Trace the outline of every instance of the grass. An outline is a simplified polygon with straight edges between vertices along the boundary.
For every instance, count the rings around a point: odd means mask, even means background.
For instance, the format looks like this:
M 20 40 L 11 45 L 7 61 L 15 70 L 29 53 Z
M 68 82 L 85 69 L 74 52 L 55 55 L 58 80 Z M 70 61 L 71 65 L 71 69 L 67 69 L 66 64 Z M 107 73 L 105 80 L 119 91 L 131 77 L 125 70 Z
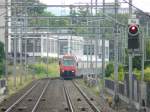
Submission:
M 30 75 L 27 76 L 27 80 L 23 80 L 25 79 L 23 77 L 22 84 L 20 82 L 20 75 L 17 75 L 16 78 L 16 88 L 14 85 L 14 78 L 12 75 L 8 77 L 8 83 L 7 81 L 9 94 L 10 95 L 15 93 L 26 86 L 31 82 L 32 82 L 32 76 Z
M 40 78 L 43 78 L 47 76 L 47 64 L 43 63 L 39 64 L 30 65 L 30 67 L 29 67 L 32 72 L 33 75 L 35 75 Z M 59 65 L 56 63 L 52 63 L 48 65 L 48 77 L 58 77 L 59 75 Z
M 22 84 L 19 82 L 21 81 L 20 78 L 21 75 L 19 75 L 23 73 L 19 70 L 21 70 L 19 65 L 17 65 L 17 69 L 16 73 L 17 71 L 16 80 L 16 88 L 14 85 L 13 67 L 12 65 L 9 65 L 9 70 L 8 81 L 7 83 L 8 87 L 9 95 L 11 95 L 15 93 L 26 86 L 33 81 L 33 76 L 36 80 L 37 79 L 43 78 L 47 76 L 47 65 L 44 63 L 40 63 L 42 64 L 38 64 L 30 65 L 29 67 L 28 76 L 27 74 L 27 78 L 25 81 L 25 76 L 21 76 L 23 77 L 22 80 Z M 52 63 L 48 65 L 48 76 L 51 77 L 59 77 L 59 65 L 56 63 Z

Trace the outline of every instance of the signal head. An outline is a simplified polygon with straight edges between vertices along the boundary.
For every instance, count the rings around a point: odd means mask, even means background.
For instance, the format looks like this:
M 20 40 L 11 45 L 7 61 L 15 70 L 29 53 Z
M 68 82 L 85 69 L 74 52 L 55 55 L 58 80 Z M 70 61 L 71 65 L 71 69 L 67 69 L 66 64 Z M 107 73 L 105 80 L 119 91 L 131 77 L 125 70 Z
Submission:
M 130 25 L 128 28 L 128 33 L 133 36 L 137 35 L 139 32 L 139 27 L 137 25 L 133 24 L 134 25 Z

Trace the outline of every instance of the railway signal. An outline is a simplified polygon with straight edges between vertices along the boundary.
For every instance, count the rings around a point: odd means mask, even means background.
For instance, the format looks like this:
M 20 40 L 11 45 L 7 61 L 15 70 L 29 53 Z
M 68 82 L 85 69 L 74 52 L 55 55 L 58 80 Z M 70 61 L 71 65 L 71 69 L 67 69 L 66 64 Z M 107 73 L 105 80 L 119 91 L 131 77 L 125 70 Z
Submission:
M 132 15 L 132 16 L 128 21 L 128 49 L 131 50 L 138 50 L 140 47 L 140 37 L 139 39 L 140 35 L 139 24 L 139 19 L 136 18 L 136 15 Z
M 139 25 L 135 24 L 131 24 L 129 25 L 128 26 L 128 49 L 139 49 L 140 48 L 140 44 L 139 33 Z

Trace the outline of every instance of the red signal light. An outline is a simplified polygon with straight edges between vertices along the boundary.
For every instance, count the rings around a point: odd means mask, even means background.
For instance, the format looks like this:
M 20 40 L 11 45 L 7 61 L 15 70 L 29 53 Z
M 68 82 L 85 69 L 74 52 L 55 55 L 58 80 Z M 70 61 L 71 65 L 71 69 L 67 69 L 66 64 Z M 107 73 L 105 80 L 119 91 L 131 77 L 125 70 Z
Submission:
M 139 30 L 137 25 L 130 25 L 129 28 L 129 33 L 132 35 L 136 35 L 137 34 Z

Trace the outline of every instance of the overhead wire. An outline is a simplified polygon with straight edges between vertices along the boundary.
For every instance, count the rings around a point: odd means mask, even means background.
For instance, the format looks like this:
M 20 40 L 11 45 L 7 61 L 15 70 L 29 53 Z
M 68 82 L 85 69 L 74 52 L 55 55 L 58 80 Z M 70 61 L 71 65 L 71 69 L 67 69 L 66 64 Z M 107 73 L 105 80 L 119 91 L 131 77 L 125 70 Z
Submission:
M 123 0 L 123 1 L 136 9 L 145 15 L 149 17 L 150 17 L 150 15 L 145 12 L 141 9 L 130 3 L 126 0 Z

